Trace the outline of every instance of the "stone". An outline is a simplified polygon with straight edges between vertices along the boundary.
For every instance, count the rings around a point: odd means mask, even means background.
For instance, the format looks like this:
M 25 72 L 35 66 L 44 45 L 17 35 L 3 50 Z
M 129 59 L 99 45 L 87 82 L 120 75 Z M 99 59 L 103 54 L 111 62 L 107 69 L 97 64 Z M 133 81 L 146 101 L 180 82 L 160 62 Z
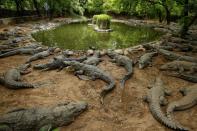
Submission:
M 130 54 L 128 50 L 129 49 L 125 49 L 123 54 L 126 56 Z
M 124 50 L 122 49 L 117 49 L 113 51 L 117 53 L 119 54 L 122 55 L 124 54 Z
M 107 54 L 107 50 L 105 49 L 104 49 L 100 51 L 100 56 L 103 56 Z
M 56 48 L 54 51 L 54 53 L 57 53 L 61 51 L 61 49 L 60 48 Z
M 94 51 L 90 49 L 91 50 L 87 50 L 87 55 L 93 55 L 94 53 Z
M 62 54 L 69 56 L 70 56 L 74 55 L 74 52 L 70 50 L 66 50 L 62 52 L 64 53 Z

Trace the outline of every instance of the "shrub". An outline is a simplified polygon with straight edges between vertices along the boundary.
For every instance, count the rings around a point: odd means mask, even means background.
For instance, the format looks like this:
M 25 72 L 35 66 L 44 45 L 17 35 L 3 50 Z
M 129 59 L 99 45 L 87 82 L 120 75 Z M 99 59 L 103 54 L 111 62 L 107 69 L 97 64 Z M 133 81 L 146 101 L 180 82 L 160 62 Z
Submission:
M 93 23 L 96 19 L 96 22 L 97 26 L 101 29 L 109 29 L 110 27 L 111 17 L 109 15 L 103 14 L 99 14 L 101 15 L 95 15 L 93 18 Z

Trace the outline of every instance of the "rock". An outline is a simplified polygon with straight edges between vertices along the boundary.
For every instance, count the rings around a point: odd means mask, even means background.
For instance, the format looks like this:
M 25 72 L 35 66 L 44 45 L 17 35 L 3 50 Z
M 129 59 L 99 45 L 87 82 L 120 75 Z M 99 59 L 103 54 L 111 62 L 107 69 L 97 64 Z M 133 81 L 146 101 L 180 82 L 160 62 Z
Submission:
M 87 55 L 93 55 L 94 53 L 94 51 L 92 50 L 87 50 Z
M 116 49 L 118 50 L 115 50 L 113 51 L 119 54 L 122 55 L 124 54 L 124 50 L 122 49 Z
M 103 56 L 107 54 L 107 50 L 105 49 L 104 49 L 100 51 L 100 56 Z
M 100 29 L 96 26 L 94 29 L 95 31 L 100 32 L 112 32 L 114 30 L 110 29 Z
M 127 51 L 130 53 L 132 53 L 140 51 L 145 51 L 146 49 L 142 46 L 144 45 L 137 45 L 139 46 L 130 47 L 132 48 L 127 48 Z
M 56 48 L 54 51 L 54 53 L 57 53 L 61 51 L 61 49 L 60 48 Z
M 74 55 L 74 52 L 70 50 L 67 50 L 63 51 L 63 54 L 66 56 L 70 56 Z
M 125 48 L 124 53 L 125 57 L 126 56 L 130 54 L 127 48 L 126 50 Z

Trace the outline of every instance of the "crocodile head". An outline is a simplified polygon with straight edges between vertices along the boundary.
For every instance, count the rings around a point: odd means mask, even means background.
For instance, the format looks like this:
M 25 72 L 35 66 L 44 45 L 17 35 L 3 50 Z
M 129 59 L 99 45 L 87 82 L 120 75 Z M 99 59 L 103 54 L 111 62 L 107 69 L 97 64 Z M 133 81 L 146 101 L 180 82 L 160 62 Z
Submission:
M 170 63 L 167 63 L 163 65 L 160 67 L 160 70 L 176 70 L 177 68 L 174 64 Z
M 110 58 L 113 58 L 118 54 L 112 51 L 113 50 L 109 50 L 108 49 L 107 54 Z
M 86 110 L 88 106 L 88 103 L 83 101 L 78 101 L 80 102 L 69 102 L 71 103 L 62 104 L 57 107 L 56 106 L 56 110 L 62 112 L 62 113 L 59 114 L 64 117 L 64 116 L 68 117 L 70 117 L 68 116 L 73 117 L 77 116 Z
M 68 70 L 66 71 L 72 71 L 81 67 L 81 63 L 80 63 L 76 61 L 64 61 L 64 66 L 68 66 L 67 67 Z

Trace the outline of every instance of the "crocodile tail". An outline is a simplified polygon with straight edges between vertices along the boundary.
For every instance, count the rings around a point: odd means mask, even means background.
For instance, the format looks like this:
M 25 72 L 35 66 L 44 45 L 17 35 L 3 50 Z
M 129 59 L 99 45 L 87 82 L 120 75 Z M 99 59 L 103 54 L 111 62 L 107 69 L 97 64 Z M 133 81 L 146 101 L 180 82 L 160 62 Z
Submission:
M 13 50 L 15 51 L 11 51 L 0 55 L 0 58 L 3 58 L 15 55 L 21 52 L 18 50 Z
M 123 89 L 125 85 L 125 83 L 129 78 L 130 80 L 131 75 L 132 77 L 132 72 L 127 73 L 121 80 L 120 83 L 120 87 Z
M 17 89 L 28 88 L 33 88 L 35 87 L 31 84 L 23 82 L 19 82 L 11 80 L 6 83 L 6 84 L 9 88 L 13 89 Z
M 101 104 L 103 105 L 104 103 L 104 99 L 107 94 L 114 89 L 115 86 L 115 82 L 111 82 L 110 84 L 103 89 L 100 95 L 101 98 L 100 99 Z
M 182 125 L 180 123 L 175 120 L 173 113 L 175 110 L 180 110 L 178 111 L 183 110 L 185 110 L 192 107 L 196 105 L 196 102 L 191 102 L 193 103 L 186 104 L 182 101 L 185 101 L 183 100 L 179 102 L 177 101 L 173 102 L 169 104 L 166 112 L 167 116 L 167 118 L 171 120 L 172 121 L 176 122 L 177 124 Z M 180 103 L 183 102 L 182 104 Z
M 180 124 L 176 121 L 175 120 L 173 115 L 173 111 L 174 111 L 176 107 L 176 103 L 172 102 L 174 103 L 169 104 L 169 105 L 166 112 L 167 116 L 168 119 L 177 123 L 178 124 Z
M 26 62 L 27 63 L 29 63 L 38 59 L 38 56 L 36 55 L 34 55 L 29 58 L 28 59 Z
M 188 131 L 189 129 L 180 125 L 169 119 L 165 116 L 161 110 L 161 109 L 159 104 L 155 104 L 151 103 L 149 107 L 152 114 L 155 119 L 159 121 L 159 122 L 172 129 L 177 130 L 184 131 Z

